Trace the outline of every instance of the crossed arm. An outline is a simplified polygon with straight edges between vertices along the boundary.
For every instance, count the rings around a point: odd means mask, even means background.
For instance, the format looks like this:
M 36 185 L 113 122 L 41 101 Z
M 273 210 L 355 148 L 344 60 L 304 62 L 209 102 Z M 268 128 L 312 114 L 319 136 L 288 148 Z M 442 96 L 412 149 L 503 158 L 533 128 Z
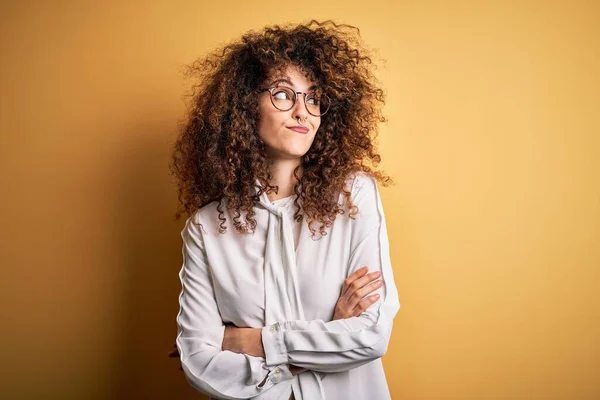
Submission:
M 178 332 L 176 342 L 182 368 L 189 383 L 199 391 L 221 398 L 230 399 L 252 398 L 307 369 L 324 373 L 345 371 L 361 366 L 385 354 L 391 333 L 393 319 L 400 307 L 389 257 L 389 246 L 383 213 L 376 185 L 369 180 L 354 197 L 354 203 L 360 207 L 361 213 L 353 223 L 357 234 L 351 241 L 352 248 L 348 264 L 349 273 L 336 306 L 333 320 L 285 321 L 261 328 L 227 326 L 223 323 L 216 302 L 202 237 L 199 228 L 188 220 L 182 233 L 184 264 L 180 273 L 182 288 L 180 299 L 180 311 L 177 317 Z M 364 265 L 381 274 L 368 274 Z M 376 296 L 365 296 L 374 292 L 379 295 L 380 302 Z M 382 282 L 381 286 L 377 287 L 375 282 Z
M 336 304 L 333 320 L 337 320 L 347 318 L 360 316 L 368 307 L 379 299 L 379 294 L 375 294 L 367 297 L 368 295 L 382 286 L 381 273 L 378 271 L 368 273 L 368 267 L 364 266 L 350 275 L 344 282 L 339 299 Z M 262 328 L 251 328 L 237 327 L 234 325 L 226 325 L 222 345 L 222 350 L 258 357 L 265 358 L 265 354 L 262 339 Z M 307 369 L 290 364 L 289 369 L 293 376 Z M 175 357 L 179 358 L 180 355 L 175 345 L 175 349 L 169 353 L 169 357 Z

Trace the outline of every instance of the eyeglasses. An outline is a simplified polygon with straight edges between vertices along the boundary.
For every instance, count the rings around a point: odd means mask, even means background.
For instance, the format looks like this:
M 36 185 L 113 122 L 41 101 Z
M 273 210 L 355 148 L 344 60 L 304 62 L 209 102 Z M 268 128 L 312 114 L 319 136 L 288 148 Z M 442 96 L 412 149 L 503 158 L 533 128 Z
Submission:
M 267 88 L 258 90 L 258 94 L 269 90 L 272 104 L 276 108 L 281 111 L 287 111 L 293 108 L 295 105 L 299 94 L 304 94 L 304 103 L 309 113 L 314 116 L 322 116 L 327 112 L 330 106 L 330 101 L 326 94 L 318 92 L 297 92 L 290 88 L 285 86 L 279 86 L 277 87 Z

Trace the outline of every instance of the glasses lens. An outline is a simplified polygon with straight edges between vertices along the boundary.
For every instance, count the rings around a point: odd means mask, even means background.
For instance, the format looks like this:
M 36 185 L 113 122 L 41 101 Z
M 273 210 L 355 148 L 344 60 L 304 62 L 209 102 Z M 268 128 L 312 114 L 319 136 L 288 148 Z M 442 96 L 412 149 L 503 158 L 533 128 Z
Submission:
M 312 115 L 317 116 L 323 115 L 329 108 L 329 99 L 324 93 L 318 92 L 310 92 L 306 97 L 306 103 L 307 109 Z
M 274 106 L 278 109 L 282 111 L 286 111 L 291 109 L 294 105 L 295 101 L 295 95 L 294 91 L 289 88 L 283 87 L 277 87 L 272 90 L 271 94 L 271 98 Z

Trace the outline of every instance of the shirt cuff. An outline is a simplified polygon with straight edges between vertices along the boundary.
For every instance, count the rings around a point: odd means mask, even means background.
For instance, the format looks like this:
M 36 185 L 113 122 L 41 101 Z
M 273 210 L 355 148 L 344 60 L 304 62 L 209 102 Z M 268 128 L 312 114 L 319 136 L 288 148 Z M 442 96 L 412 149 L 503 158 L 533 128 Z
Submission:
M 269 378 L 272 382 L 276 384 L 293 378 L 293 376 L 288 366 L 288 365 L 283 364 L 285 365 L 280 365 L 272 369 L 269 374 Z
M 288 358 L 283 336 L 283 332 L 279 323 L 277 323 L 263 327 L 261 331 L 261 338 L 264 349 L 265 357 L 265 362 L 267 366 L 279 365 L 288 363 Z

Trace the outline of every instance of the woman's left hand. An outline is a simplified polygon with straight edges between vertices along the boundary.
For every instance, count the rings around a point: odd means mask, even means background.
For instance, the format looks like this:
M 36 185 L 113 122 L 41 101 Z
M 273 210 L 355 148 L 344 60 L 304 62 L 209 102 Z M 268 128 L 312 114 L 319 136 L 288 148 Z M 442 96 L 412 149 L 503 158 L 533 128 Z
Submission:
M 265 358 L 264 348 L 262 343 L 261 332 L 261 328 L 239 328 L 234 325 L 226 324 L 224 336 L 222 344 L 222 350 L 228 350 L 233 352 L 246 354 L 252 356 Z
M 177 348 L 176 344 L 173 345 L 174 349 L 169 352 L 168 355 L 169 358 L 180 358 L 180 354 Z M 183 369 L 180 364 L 179 370 L 183 371 Z

